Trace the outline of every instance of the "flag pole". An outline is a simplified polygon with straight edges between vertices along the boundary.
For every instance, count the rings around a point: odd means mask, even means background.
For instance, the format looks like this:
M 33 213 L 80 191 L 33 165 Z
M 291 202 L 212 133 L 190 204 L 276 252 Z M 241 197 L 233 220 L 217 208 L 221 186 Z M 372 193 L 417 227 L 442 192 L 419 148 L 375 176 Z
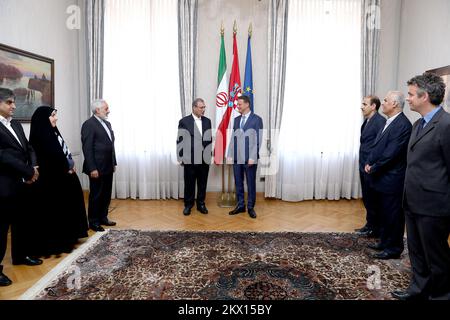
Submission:
M 225 163 L 227 162 L 223 162 L 222 167 L 222 196 L 220 197 L 221 199 L 221 203 L 223 203 L 223 196 L 225 193 Z M 224 37 L 225 31 L 223 20 L 222 19 L 221 32 L 221 37 Z
M 237 203 L 236 199 L 236 195 L 235 191 L 236 187 L 234 183 L 232 183 L 232 171 L 233 167 L 230 163 L 230 165 L 228 165 L 228 190 L 229 200 L 230 204 L 234 204 Z M 237 35 L 238 28 L 237 27 L 237 22 L 238 21 L 234 20 L 233 31 L 234 36 Z M 231 126 L 233 130 L 233 123 Z M 233 206 L 235 205 L 230 205 Z
M 228 178 L 228 185 L 226 185 L 226 171 L 228 167 L 228 172 L 230 172 L 231 168 L 227 163 L 227 158 L 226 154 L 222 154 L 222 165 L 221 163 L 222 170 L 222 192 L 218 196 L 218 207 L 225 208 L 234 207 L 236 202 L 236 197 L 234 193 L 232 195 L 229 190 L 231 182 Z M 221 37 L 223 42 L 225 31 L 223 20 L 222 22 L 220 32 Z M 228 93 L 228 91 L 228 85 L 226 85 L 226 89 Z M 228 100 L 228 94 L 227 95 Z M 226 77 L 226 72 L 225 75 Z M 219 81 L 220 82 L 220 78 Z
M 228 149 L 230 147 L 228 144 L 229 133 L 226 132 L 234 125 L 234 120 L 236 109 L 237 99 L 241 94 L 242 90 L 241 85 L 239 66 L 238 49 L 236 37 L 237 33 L 237 23 L 235 19 L 233 27 L 233 61 L 228 90 L 223 87 L 224 80 L 220 83 L 218 90 L 218 98 L 216 103 L 218 107 L 216 115 L 221 117 L 217 119 L 222 119 L 220 123 L 217 120 L 218 126 L 218 131 L 225 137 L 223 140 L 224 146 L 219 145 L 220 149 L 216 149 L 220 152 L 221 159 L 216 159 L 216 161 L 221 161 L 228 171 L 228 181 L 226 181 L 225 171 L 223 177 L 223 181 L 229 183 L 225 187 L 225 192 L 222 192 L 219 202 L 219 207 L 232 207 L 236 205 L 235 185 L 232 181 L 232 165 L 228 165 L 226 162 Z M 222 98 L 226 96 L 224 89 L 228 93 L 226 109 Z M 223 36 L 222 39 L 222 47 L 224 47 L 223 42 Z M 222 49 L 221 48 L 221 58 L 222 56 Z M 220 66 L 218 70 L 222 70 Z

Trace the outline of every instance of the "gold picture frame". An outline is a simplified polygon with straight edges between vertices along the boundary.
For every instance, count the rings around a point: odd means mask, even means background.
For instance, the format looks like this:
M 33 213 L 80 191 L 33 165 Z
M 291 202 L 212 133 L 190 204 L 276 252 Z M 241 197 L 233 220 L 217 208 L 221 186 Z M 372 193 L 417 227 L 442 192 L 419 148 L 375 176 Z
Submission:
M 54 96 L 55 96 L 54 71 L 54 60 L 22 50 L 2 44 L 0 44 L 0 87 L 9 89 L 13 91 L 16 97 L 16 109 L 14 113 L 14 119 L 24 122 L 30 122 L 34 111 L 40 106 L 44 105 L 54 107 L 55 103 Z

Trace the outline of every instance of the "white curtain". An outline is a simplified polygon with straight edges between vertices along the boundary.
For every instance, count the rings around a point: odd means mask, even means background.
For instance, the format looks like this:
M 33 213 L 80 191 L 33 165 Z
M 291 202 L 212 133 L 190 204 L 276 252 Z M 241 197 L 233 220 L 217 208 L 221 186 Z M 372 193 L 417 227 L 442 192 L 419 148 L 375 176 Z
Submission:
M 105 0 L 105 19 L 104 98 L 109 102 L 111 111 L 110 118 L 116 137 L 116 150 L 118 166 L 114 182 L 114 196 L 120 198 L 161 199 L 178 198 L 180 183 L 180 171 L 176 163 L 176 142 L 178 121 L 181 117 L 180 100 L 178 46 L 177 0 Z
M 297 201 L 315 199 L 337 200 L 341 198 L 357 198 L 360 193 L 358 165 L 359 131 L 361 123 L 360 103 L 361 99 L 361 0 L 291 0 L 289 4 L 286 76 L 284 108 L 280 134 L 280 145 L 278 153 L 280 164 L 277 180 L 277 197 L 289 201 Z

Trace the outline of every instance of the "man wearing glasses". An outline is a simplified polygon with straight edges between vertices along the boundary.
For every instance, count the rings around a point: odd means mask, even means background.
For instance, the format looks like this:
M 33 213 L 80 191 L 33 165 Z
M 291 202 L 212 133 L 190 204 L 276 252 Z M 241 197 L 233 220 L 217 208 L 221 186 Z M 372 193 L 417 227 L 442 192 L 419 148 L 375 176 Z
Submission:
M 212 154 L 212 143 L 211 120 L 204 116 L 206 107 L 204 100 L 200 98 L 193 100 L 192 109 L 192 114 L 183 118 L 179 121 L 177 143 L 177 155 L 178 161 L 184 168 L 184 208 L 183 213 L 186 217 L 191 214 L 191 210 L 195 202 L 197 206 L 197 210 L 203 214 L 208 214 L 208 210 L 205 203 L 208 177 Z M 195 192 L 197 184 L 197 197 L 195 197 Z
M 22 204 L 27 202 L 25 198 L 26 194 L 25 184 L 33 184 L 38 178 L 39 174 L 37 169 L 35 153 L 26 138 L 22 127 L 20 123 L 12 119 L 16 107 L 14 93 L 8 89 L 0 88 L 0 202 L 2 206 L 0 217 L 0 262 L 2 261 L 6 252 L 9 225 L 11 224 L 12 261 L 14 265 L 23 264 L 32 266 L 42 264 L 42 260 L 33 258 L 27 255 L 27 251 L 29 251 L 29 244 L 26 243 L 27 238 L 26 223 L 26 211 Z M 10 286 L 12 282 L 7 276 L 2 273 L 4 267 L 0 265 L 0 286 Z

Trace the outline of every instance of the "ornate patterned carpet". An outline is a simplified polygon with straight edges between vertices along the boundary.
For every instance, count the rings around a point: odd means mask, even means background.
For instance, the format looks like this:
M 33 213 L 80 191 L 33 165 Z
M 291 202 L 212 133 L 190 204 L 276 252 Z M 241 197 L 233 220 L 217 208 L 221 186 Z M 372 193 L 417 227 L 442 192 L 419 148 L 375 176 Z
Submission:
M 404 289 L 409 281 L 409 260 L 405 252 L 400 260 L 378 261 L 369 257 L 374 252 L 365 247 L 371 241 L 353 234 L 307 233 L 240 233 L 218 232 L 160 232 L 125 230 L 121 231 L 110 231 L 89 244 L 82 253 L 74 253 L 70 263 L 62 261 L 63 266 L 57 274 L 48 276 L 21 298 L 26 299 L 53 300 L 81 299 L 86 300 L 134 300 L 210 299 L 269 300 L 337 300 L 350 299 L 379 300 L 390 299 L 389 292 L 395 289 Z

